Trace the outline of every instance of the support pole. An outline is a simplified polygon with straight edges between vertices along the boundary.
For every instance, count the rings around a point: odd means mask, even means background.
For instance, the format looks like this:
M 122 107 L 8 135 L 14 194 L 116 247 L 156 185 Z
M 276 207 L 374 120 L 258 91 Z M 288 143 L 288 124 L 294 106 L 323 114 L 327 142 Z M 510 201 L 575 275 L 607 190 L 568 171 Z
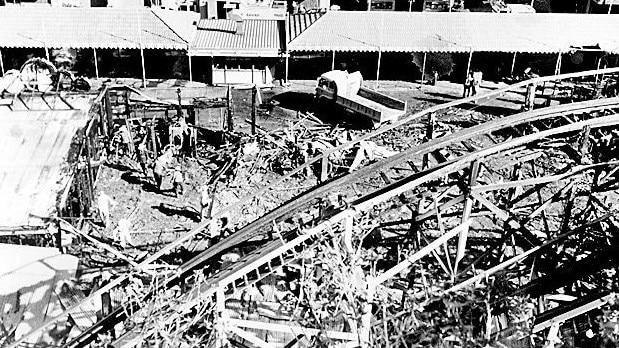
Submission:
M 612 5 L 613 7 L 614 0 L 609 0 L 610 2 L 609 7 L 608 14 L 611 14 L 612 10 Z
M 233 101 L 232 90 L 230 85 L 228 85 L 227 90 L 227 98 L 226 127 L 228 132 L 233 132 L 234 130 L 233 115 Z
M 251 120 L 251 134 L 254 135 L 256 134 L 256 106 L 257 88 L 255 84 L 254 83 L 252 90 L 252 99 Z
M 560 73 L 561 68 L 562 52 L 559 52 L 557 59 L 557 61 L 555 71 L 555 75 L 559 75 Z
M 515 67 L 517 52 L 514 52 L 511 68 L 511 76 L 513 76 Z
M 140 18 L 140 14 L 139 10 L 136 10 L 137 14 L 137 22 L 139 38 L 139 45 L 141 58 L 142 74 L 142 79 L 143 85 L 141 87 L 146 88 L 145 66 L 144 55 L 142 36 L 141 22 Z
M 289 65 L 289 53 L 285 58 L 285 83 L 288 83 Z
M 467 66 L 467 68 L 465 78 L 469 75 L 470 71 L 472 58 L 473 52 L 471 49 L 470 51 Z
M 421 84 L 422 85 L 424 84 L 425 70 L 426 65 L 427 53 L 424 52 L 424 56 L 422 65 L 422 69 Z
M 377 71 L 376 76 L 376 89 L 378 89 L 379 74 L 380 70 L 381 60 L 382 56 L 382 52 L 379 48 L 378 55 Z
M 188 57 L 189 75 L 189 79 L 192 84 L 193 80 L 192 65 L 192 56 L 188 54 L 187 57 Z
M 2 74 L 3 77 L 5 73 L 5 71 L 3 59 L 2 52 L 0 49 L 0 71 Z
M 93 48 L 94 60 L 95 71 L 95 75 L 98 80 L 99 77 L 98 58 L 97 55 L 96 48 Z
M 146 84 L 145 69 L 144 52 L 142 48 L 140 48 L 141 59 L 142 73 L 142 83 L 143 81 L 142 87 L 145 88 L 146 88 Z
M 331 66 L 331 70 L 335 70 L 335 50 L 333 50 L 332 53 L 332 59 Z

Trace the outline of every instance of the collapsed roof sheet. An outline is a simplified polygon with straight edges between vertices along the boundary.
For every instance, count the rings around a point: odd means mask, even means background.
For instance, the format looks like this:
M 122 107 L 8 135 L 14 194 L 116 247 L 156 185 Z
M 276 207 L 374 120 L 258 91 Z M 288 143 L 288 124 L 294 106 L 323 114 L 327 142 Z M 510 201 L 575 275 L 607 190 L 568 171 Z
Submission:
M 23 228 L 43 228 L 47 225 L 39 217 L 48 217 L 56 212 L 58 198 L 70 181 L 70 165 L 66 162 L 72 141 L 79 129 L 85 127 L 88 117 L 88 110 L 13 111 L 0 107 L 0 122 L 4 125 L 0 129 L 0 196 L 0 229 L 11 230 Z

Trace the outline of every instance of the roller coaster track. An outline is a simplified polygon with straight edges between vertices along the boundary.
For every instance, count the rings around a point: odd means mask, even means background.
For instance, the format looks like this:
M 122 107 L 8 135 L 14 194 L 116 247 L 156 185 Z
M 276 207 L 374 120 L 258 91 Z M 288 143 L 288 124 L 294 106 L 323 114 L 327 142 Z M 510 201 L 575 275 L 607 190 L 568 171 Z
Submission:
M 404 177 L 357 199 L 351 202 L 344 208 L 339 209 L 331 216 L 311 228 L 284 233 L 286 243 L 280 240 L 273 240 L 246 256 L 238 262 L 207 279 L 198 290 L 187 294 L 179 301 L 182 305 L 175 310 L 185 314 L 199 302 L 210 301 L 216 303 L 218 295 L 225 299 L 225 294 L 216 294 L 221 291 L 231 295 L 258 281 L 299 256 L 298 250 L 311 242 L 313 238 L 326 230 L 333 230 L 342 223 L 368 211 L 386 201 L 413 189 L 466 169 L 476 162 L 507 154 L 511 151 L 550 137 L 581 130 L 585 127 L 598 128 L 619 125 L 619 115 L 614 110 L 612 115 L 586 119 L 541 131 L 533 131 L 529 134 L 498 144 L 471 152 L 456 159 L 442 163 L 437 163 L 430 169 Z M 420 159 L 438 149 L 472 137 L 534 121 L 547 120 L 552 117 L 561 118 L 565 115 L 563 108 L 559 107 L 514 116 L 490 122 L 467 130 L 466 134 L 457 133 L 423 144 L 407 153 L 406 157 Z M 594 164 L 578 166 L 567 172 L 544 178 L 532 178 L 529 185 L 538 185 L 567 178 L 600 167 L 618 166 L 619 162 L 608 164 Z M 619 108 L 619 99 L 574 103 L 572 112 L 589 112 Z M 373 281 L 377 284 L 385 282 L 415 261 L 410 259 L 380 275 Z M 185 272 L 196 268 L 200 260 L 209 259 L 223 249 L 214 250 L 208 249 L 190 264 L 183 265 L 181 272 Z M 496 272 L 491 269 L 489 271 L 455 285 L 445 292 L 454 292 Z M 438 241 L 443 242 L 461 233 L 472 224 L 465 222 L 442 236 Z M 509 261 L 513 263 L 519 261 L 542 248 L 538 246 Z M 380 162 L 364 169 L 369 171 L 373 168 L 384 168 L 385 163 Z M 481 192 L 497 188 L 479 187 L 471 187 Z M 136 340 L 135 335 L 127 335 L 123 341 Z M 428 253 L 422 249 L 415 260 Z M 499 213 L 494 213 L 502 219 L 510 220 Z M 153 327 L 147 333 L 153 334 Z M 527 155 L 535 153 L 529 150 Z
M 364 167 L 353 173 L 334 178 L 288 202 L 284 202 L 277 208 L 231 235 L 179 267 L 178 271 L 164 283 L 164 287 L 169 287 L 188 277 L 191 272 L 197 270 L 214 257 L 251 239 L 266 237 L 273 222 L 283 221 L 309 206 L 318 199 L 333 191 L 355 192 L 351 185 L 369 181 L 374 189 L 371 193 L 348 202 L 348 208 L 324 217 L 314 217 L 314 227 L 300 231 L 285 231 L 281 233 L 286 242 L 272 241 L 245 257 L 231 268 L 222 270 L 200 287 L 199 298 L 216 295 L 214 288 L 236 287 L 239 279 L 244 279 L 239 286 L 247 286 L 247 274 L 265 266 L 272 270 L 285 263 L 298 247 L 329 226 L 333 226 L 344 219 L 350 219 L 373 206 L 429 181 L 438 179 L 451 173 L 464 170 L 477 160 L 502 154 L 509 157 L 527 145 L 554 135 L 580 130 L 584 127 L 598 128 L 616 124 L 617 116 L 599 116 L 619 109 L 619 100 L 611 98 L 550 107 L 497 119 L 435 139 Z M 540 83 L 589 75 L 618 73 L 619 69 L 606 69 L 597 71 L 546 77 L 520 83 L 482 95 L 435 106 L 326 152 L 251 195 L 243 198 L 232 206 L 216 214 L 213 218 L 217 218 L 226 212 L 252 202 L 254 198 L 265 193 L 311 165 L 337 152 L 351 148 L 361 141 L 368 140 L 427 116 L 432 122 L 441 120 L 440 113 L 454 107 L 475 101 L 481 103 L 485 100 L 519 90 L 533 82 Z M 71 347 L 84 346 L 98 335 L 126 318 L 126 309 L 118 308 L 105 318 L 64 346 Z M 142 269 L 191 239 L 208 226 L 206 222 L 149 257 L 138 265 Z M 57 317 L 49 320 L 10 346 L 17 347 L 29 336 L 40 331 L 79 308 L 78 303 Z M 103 293 L 121 285 L 129 276 L 123 276 L 89 295 L 84 301 L 89 301 Z M 187 294 L 188 298 L 185 307 L 190 308 L 196 300 L 196 294 Z M 446 202 L 445 206 L 466 202 L 467 197 L 456 201 Z M 130 305 L 134 311 L 139 310 L 140 302 Z M 505 136 L 505 129 L 517 131 Z M 455 231 L 461 234 L 463 227 L 456 227 Z M 400 166 L 404 163 L 411 164 L 407 169 Z M 534 152 L 529 152 L 526 156 L 534 156 Z M 495 144 L 497 138 L 503 143 Z

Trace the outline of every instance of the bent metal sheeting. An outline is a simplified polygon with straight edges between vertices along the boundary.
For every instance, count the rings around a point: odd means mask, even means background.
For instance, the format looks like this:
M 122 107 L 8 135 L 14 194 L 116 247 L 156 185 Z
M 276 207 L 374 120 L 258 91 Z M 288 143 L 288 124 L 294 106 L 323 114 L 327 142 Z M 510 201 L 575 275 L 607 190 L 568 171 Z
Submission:
M 601 50 L 609 52 L 619 52 L 619 15 L 545 14 L 448 13 L 398 12 L 364 12 L 330 11 L 321 17 L 288 44 L 289 51 L 353 51 L 412 52 L 468 52 L 472 51 L 548 53 L 569 52 L 573 47 L 599 46 Z
M 0 7 L 0 48 L 87 48 L 132 49 L 142 48 L 147 49 L 187 49 L 188 42 L 175 32 L 166 21 L 149 9 L 78 8 L 26 7 Z
M 0 108 L 0 146 L 3 150 L 0 154 L 0 234 L 11 230 L 45 228 L 47 223 L 40 219 L 56 215 L 59 198 L 71 179 L 70 165 L 67 160 L 72 142 L 77 131 L 85 126 L 89 118 L 87 110 L 12 111 L 7 108 Z

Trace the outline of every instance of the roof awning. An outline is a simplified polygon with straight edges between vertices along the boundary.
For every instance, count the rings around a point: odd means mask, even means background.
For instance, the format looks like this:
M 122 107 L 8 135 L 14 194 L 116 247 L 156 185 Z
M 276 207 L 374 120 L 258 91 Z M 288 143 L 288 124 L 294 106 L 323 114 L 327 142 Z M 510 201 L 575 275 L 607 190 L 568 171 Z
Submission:
M 384 52 L 501 52 L 554 53 L 571 51 L 578 47 L 597 46 L 608 52 L 617 52 L 619 48 L 619 15 L 543 14 L 449 13 L 367 12 L 331 11 L 317 19 L 304 31 L 291 40 L 287 48 L 292 52 L 315 51 Z
M 166 21 L 149 9 L 76 8 L 34 7 L 0 7 L 0 47 L 19 48 L 97 48 L 120 49 L 177 49 L 186 50 L 189 42 L 174 30 L 175 24 L 182 21 Z M 187 30 L 186 25 L 178 30 L 183 36 Z

